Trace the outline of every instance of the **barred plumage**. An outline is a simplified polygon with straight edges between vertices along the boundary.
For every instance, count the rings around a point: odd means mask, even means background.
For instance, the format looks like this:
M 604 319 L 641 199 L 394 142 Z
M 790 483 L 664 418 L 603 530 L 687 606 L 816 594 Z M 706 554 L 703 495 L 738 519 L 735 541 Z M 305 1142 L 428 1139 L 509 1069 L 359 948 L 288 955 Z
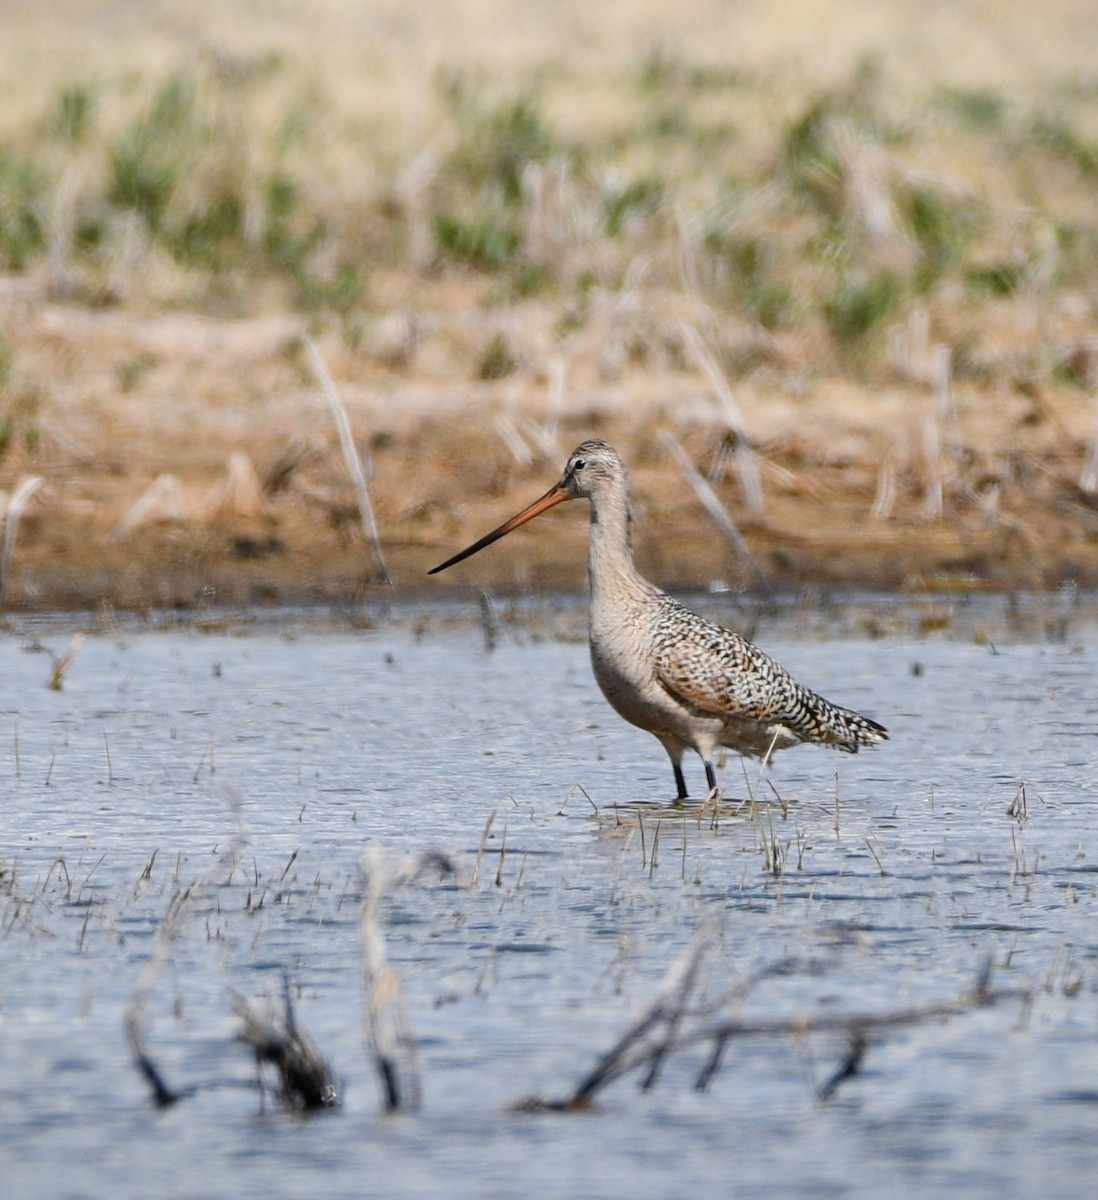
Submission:
M 592 509 L 588 562 L 591 588 L 590 649 L 595 676 L 607 700 L 624 719 L 656 736 L 671 759 L 679 800 L 688 796 L 680 762 L 687 747 L 696 751 L 703 760 L 710 789 L 717 786 L 712 759 L 719 746 L 768 760 L 776 751 L 801 743 L 823 744 L 851 753 L 887 738 L 886 730 L 868 717 L 833 704 L 799 683 L 791 674 L 751 642 L 693 613 L 641 577 L 633 565 L 628 480 L 625 465 L 614 449 L 603 441 L 590 439 L 573 450 L 560 481 L 543 496 L 493 532 L 430 572 L 438 572 L 464 559 L 549 508 L 567 499 L 588 498 Z

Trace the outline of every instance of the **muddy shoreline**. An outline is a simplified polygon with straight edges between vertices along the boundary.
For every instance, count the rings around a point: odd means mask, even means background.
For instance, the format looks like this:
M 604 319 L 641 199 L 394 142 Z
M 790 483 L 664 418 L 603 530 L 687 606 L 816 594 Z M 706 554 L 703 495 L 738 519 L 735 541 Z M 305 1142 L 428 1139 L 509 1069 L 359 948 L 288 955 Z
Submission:
M 876 592 L 1029 592 L 1098 585 L 1098 498 L 1081 487 L 1094 417 L 1085 397 L 1063 391 L 993 393 L 958 384 L 932 461 L 925 451 L 926 434 L 942 406 L 930 388 L 887 376 L 793 384 L 786 373 L 759 371 L 736 386 L 763 505 L 753 513 L 736 470 L 738 439 L 700 373 L 635 369 L 608 383 L 579 361 L 571 363 L 562 395 L 550 403 L 551 379 L 462 380 L 451 363 L 410 374 L 386 369 L 344 347 L 336 334 L 318 341 L 366 467 L 385 566 L 397 591 L 418 596 L 479 587 L 509 595 L 585 587 L 586 514 L 578 503 L 555 511 L 452 572 L 431 580 L 426 571 L 524 506 L 556 480 L 568 449 L 591 435 L 613 442 L 630 466 L 636 519 L 635 548 L 640 570 L 664 587 L 761 591 L 755 572 L 709 515 L 666 442 L 672 436 L 710 484 L 775 594 L 827 587 Z M 13 431 L 0 467 L 0 489 L 10 498 L 29 480 L 38 480 L 15 528 L 2 601 L 6 612 L 348 603 L 382 589 L 383 573 L 366 539 L 334 422 L 291 321 L 218 322 L 180 315 L 145 321 L 54 306 L 0 306 L 0 332 L 19 348 L 19 370 L 10 388 L 35 388 L 33 410 Z

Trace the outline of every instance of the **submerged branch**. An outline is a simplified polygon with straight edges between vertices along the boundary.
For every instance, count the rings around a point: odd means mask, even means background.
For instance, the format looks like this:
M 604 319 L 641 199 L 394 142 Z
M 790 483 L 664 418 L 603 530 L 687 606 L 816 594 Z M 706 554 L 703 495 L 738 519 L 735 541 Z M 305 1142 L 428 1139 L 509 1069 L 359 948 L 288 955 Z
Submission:
M 336 1107 L 340 1102 L 338 1086 L 331 1070 L 297 1022 L 292 1001 L 289 978 L 284 976 L 282 1020 L 278 1021 L 262 1014 L 243 996 L 235 994 L 233 1002 L 234 1010 L 242 1022 L 240 1039 L 253 1049 L 258 1067 L 269 1064 L 275 1068 L 279 1081 L 278 1095 L 287 1108 L 299 1111 L 313 1111 Z
M 296 1020 L 289 979 L 284 977 L 282 1019 L 267 1017 L 240 995 L 233 995 L 233 1006 L 243 1025 L 238 1039 L 251 1047 L 260 1066 L 272 1065 L 279 1075 L 278 1099 L 295 1112 L 335 1107 L 339 1102 L 338 1087 L 330 1070 Z M 171 1086 L 150 1053 L 146 1035 L 146 1012 L 150 995 L 166 963 L 183 914 L 195 895 L 212 886 L 209 880 L 196 880 L 174 895 L 159 926 L 154 947 L 137 980 L 123 1021 L 134 1064 L 152 1091 L 154 1102 L 164 1108 L 195 1094 L 217 1088 L 246 1086 L 241 1081 L 209 1078 L 180 1089 Z M 223 857 L 224 884 L 228 886 L 247 840 L 241 797 L 231 787 L 222 790 L 236 820 L 237 830 L 228 854 Z M 153 863 L 151 859 L 142 878 L 148 878 Z M 262 1076 L 258 1081 L 262 1093 Z
M 799 1036 L 841 1032 L 849 1036 L 849 1048 L 844 1058 L 820 1090 L 820 1100 L 828 1100 L 841 1084 L 859 1071 L 870 1044 L 870 1035 L 948 1018 L 1008 1000 L 1028 1000 L 1028 989 L 991 989 L 989 962 L 983 966 L 974 986 L 959 995 L 939 1002 L 908 1006 L 890 1011 L 766 1018 L 720 1017 L 714 1005 L 692 1010 L 687 1006 L 701 957 L 709 943 L 701 933 L 692 946 L 671 969 L 655 1000 L 568 1095 L 560 1099 L 528 1098 L 513 1105 L 514 1111 L 574 1111 L 588 1108 L 598 1093 L 615 1080 L 635 1071 L 642 1073 L 641 1088 L 651 1088 L 669 1056 L 709 1045 L 709 1053 L 695 1080 L 696 1089 L 705 1090 L 720 1067 L 727 1044 L 735 1038 Z

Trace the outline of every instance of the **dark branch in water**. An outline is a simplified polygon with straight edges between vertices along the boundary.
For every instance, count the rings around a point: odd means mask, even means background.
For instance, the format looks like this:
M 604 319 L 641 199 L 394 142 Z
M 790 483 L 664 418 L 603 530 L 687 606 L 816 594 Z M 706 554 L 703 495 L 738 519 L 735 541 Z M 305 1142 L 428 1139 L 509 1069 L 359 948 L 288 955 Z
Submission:
M 196 885 L 192 884 L 173 897 L 159 929 L 155 947 L 136 984 L 124 1017 L 126 1034 L 137 1069 L 152 1089 L 155 1103 L 160 1107 L 166 1107 L 193 1093 L 194 1088 L 181 1091 L 170 1088 L 148 1052 L 145 1039 L 145 1011 L 148 997 L 166 959 L 169 945 L 174 938 L 179 914 L 189 899 Z
M 234 996 L 234 1008 L 243 1023 L 240 1039 L 252 1048 L 261 1071 L 264 1064 L 276 1068 L 279 1081 L 277 1094 L 285 1106 L 295 1111 L 312 1111 L 338 1106 L 338 1087 L 328 1067 L 297 1022 L 292 1002 L 290 983 L 286 978 L 283 991 L 283 1013 L 281 1021 L 264 1017 L 242 996 Z M 157 1107 L 167 1107 L 202 1091 L 240 1086 L 238 1081 L 210 1079 L 181 1088 L 171 1087 L 147 1048 L 145 1026 L 148 997 L 164 965 L 182 911 L 199 884 L 193 883 L 173 898 L 159 930 L 156 945 L 137 982 L 124 1018 L 126 1032 L 135 1066 L 150 1088 Z M 263 1087 L 261 1072 L 258 1086 Z
M 159 1107 L 169 1107 L 182 1098 L 183 1094 L 170 1088 L 144 1047 L 140 1025 L 128 1015 L 126 1022 L 127 1035 L 136 1066 L 152 1090 L 155 1103 Z
M 846 1033 L 850 1038 L 848 1053 L 819 1091 L 820 1100 L 829 1100 L 843 1083 L 858 1073 L 869 1047 L 871 1034 L 948 1018 L 1007 1000 L 1029 1000 L 1027 989 L 991 989 L 990 962 L 984 963 L 973 987 L 949 1000 L 880 1012 L 836 1014 L 815 1017 L 733 1018 L 721 1016 L 719 1009 L 733 997 L 742 999 L 743 989 L 700 1008 L 689 1006 L 702 957 L 710 942 L 707 933 L 702 933 L 669 972 L 654 1002 L 613 1045 L 571 1093 L 558 1099 L 528 1098 L 513 1105 L 513 1111 L 577 1111 L 589 1108 L 599 1092 L 616 1079 L 637 1071 L 643 1090 L 652 1087 L 669 1056 L 708 1045 L 710 1051 L 695 1081 L 695 1088 L 705 1090 L 720 1067 L 726 1046 L 734 1038 L 800 1036 L 823 1033 Z M 752 983 L 770 974 L 789 972 L 790 960 L 786 960 L 752 977 Z
M 830 1077 L 819 1090 L 818 1095 L 821 1101 L 830 1100 L 843 1082 L 857 1074 L 869 1046 L 869 1042 L 864 1030 L 860 1028 L 852 1031 L 848 1053 Z
M 274 1066 L 279 1080 L 277 1094 L 287 1108 L 297 1111 L 314 1111 L 336 1107 L 340 1104 L 338 1086 L 330 1070 L 296 1020 L 288 977 L 284 977 L 282 1022 L 260 1014 L 242 995 L 234 995 L 234 1010 L 242 1022 L 241 1040 L 252 1048 L 260 1071 L 264 1065 Z

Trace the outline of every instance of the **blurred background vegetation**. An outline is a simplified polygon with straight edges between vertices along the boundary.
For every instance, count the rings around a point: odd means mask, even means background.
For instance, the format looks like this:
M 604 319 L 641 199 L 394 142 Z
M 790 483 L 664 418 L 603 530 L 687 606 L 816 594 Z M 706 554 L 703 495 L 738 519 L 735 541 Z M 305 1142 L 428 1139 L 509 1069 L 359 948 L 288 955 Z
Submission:
M 8 101 L 0 133 L 0 270 L 9 275 L 46 271 L 52 296 L 97 307 L 140 301 L 236 316 L 283 306 L 340 319 L 351 339 L 367 324 L 377 272 L 463 279 L 484 308 L 536 298 L 552 308 L 559 338 L 588 321 L 595 298 L 655 290 L 680 292 L 741 331 L 724 339 L 722 364 L 733 376 L 800 339 L 818 367 L 897 355 L 882 335 L 915 311 L 951 349 L 956 374 L 1086 372 L 1088 357 L 1071 346 L 1098 308 L 1098 59 L 1085 4 L 1052 3 L 1036 22 L 1021 6 L 968 4 L 941 6 L 895 3 L 860 35 L 855 26 L 865 6 L 689 4 L 671 19 L 651 4 L 561 5 L 535 16 L 529 6 L 478 5 L 448 55 L 441 5 L 330 3 L 265 14 L 251 5 L 180 18 L 162 5 L 59 5 L 30 22 L 29 35 L 58 36 L 48 71 L 30 45 L 8 36 L 0 61 Z M 639 316 L 624 352 L 675 351 L 674 329 L 647 328 Z M 495 338 L 477 365 L 486 378 L 509 372 L 520 360 Z M 764 57 L 785 35 L 803 57 Z M 752 34 L 763 27 L 770 39 L 753 51 Z M 33 85 L 17 76 L 33 60 Z
M 185 312 L 227 322 L 287 314 L 346 354 L 344 376 L 542 382 L 552 356 L 564 356 L 572 379 L 597 388 L 639 373 L 698 373 L 687 326 L 700 332 L 722 377 L 804 395 L 816 379 L 849 380 L 855 407 L 873 384 L 928 390 L 969 387 L 986 407 L 1008 396 L 1089 398 L 1098 385 L 1098 24 L 1081 0 L 1049 0 L 1038 14 L 1022 3 L 726 3 L 686 0 L 670 10 L 649 0 L 538 5 L 476 0 L 461 6 L 327 0 L 308 5 L 59 2 L 37 8 L 0 2 L 6 33 L 0 53 L 0 301 L 145 317 Z M 16 445 L 24 468 L 39 450 L 52 384 L 9 320 L 0 331 L 0 466 Z M 112 386 L 132 393 L 157 361 L 140 351 L 115 364 Z

